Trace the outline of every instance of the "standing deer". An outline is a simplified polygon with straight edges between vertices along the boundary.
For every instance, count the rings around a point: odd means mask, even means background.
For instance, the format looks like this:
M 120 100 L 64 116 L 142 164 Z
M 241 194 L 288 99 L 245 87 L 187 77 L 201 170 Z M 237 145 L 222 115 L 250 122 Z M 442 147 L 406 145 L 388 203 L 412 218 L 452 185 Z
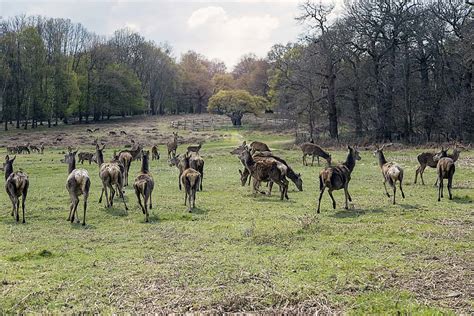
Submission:
M 204 161 L 200 155 L 196 152 L 193 152 L 189 153 L 188 151 L 189 157 L 189 163 L 191 168 L 196 170 L 201 174 L 200 181 L 200 185 L 199 190 L 201 191 L 203 190 L 202 186 L 204 175 Z
M 314 159 L 316 155 L 317 159 L 318 165 L 320 165 L 319 157 L 325 158 L 329 166 L 331 163 L 331 155 L 327 152 L 325 151 L 319 146 L 309 142 L 301 144 L 301 148 L 303 153 L 303 165 L 307 166 L 306 156 L 311 154 L 312 158 L 312 162 L 311 164 L 313 167 L 314 163 Z
M 63 160 L 61 162 L 68 164 L 68 175 L 66 183 L 66 188 L 69 193 L 71 202 L 69 215 L 67 220 L 74 224 L 75 217 L 77 219 L 77 223 L 81 223 L 77 212 L 77 208 L 79 203 L 79 196 L 84 195 L 84 209 L 83 220 L 82 224 L 84 227 L 86 223 L 86 219 L 87 201 L 89 196 L 89 192 L 91 183 L 87 170 L 83 169 L 76 169 L 76 161 L 75 157 L 78 150 L 72 151 L 65 155 Z
M 21 145 L 17 146 L 17 150 L 18 154 L 22 154 L 23 152 L 27 152 L 25 153 L 30 154 L 30 148 L 29 150 L 30 143 L 25 144 L 27 145 Z
M 255 142 L 251 142 L 249 146 L 250 148 L 250 152 L 252 155 L 256 152 L 271 152 L 271 151 L 267 145 L 265 143 L 257 141 L 253 141 Z M 246 142 L 244 141 L 243 145 L 245 146 Z
M 22 198 L 22 222 L 25 223 L 25 203 L 28 191 L 29 186 L 29 182 L 28 175 L 22 171 L 18 171 L 14 172 L 13 168 L 13 164 L 17 156 L 14 156 L 11 160 L 8 155 L 5 158 L 5 162 L 3 165 L 3 169 L 5 173 L 5 188 L 8 195 L 12 203 L 12 211 L 11 215 L 15 218 L 16 222 L 19 222 L 19 201 L 20 195 Z
M 196 170 L 190 167 L 190 156 L 186 153 L 183 158 L 184 170 L 181 175 L 180 179 L 182 183 L 185 188 L 185 206 L 188 201 L 188 211 L 191 212 L 195 208 L 195 204 L 196 192 L 199 187 L 201 179 L 201 174 Z
M 178 134 L 177 132 L 173 132 L 173 141 L 167 143 L 168 156 L 168 160 L 172 158 L 172 153 L 175 157 L 178 145 Z
M 379 166 L 381 169 L 384 180 L 383 182 L 386 194 L 389 198 L 390 196 L 387 190 L 386 185 L 387 181 L 393 190 L 393 204 L 396 204 L 396 182 L 399 181 L 399 187 L 401 192 L 402 198 L 406 198 L 405 197 L 402 187 L 403 177 L 403 169 L 397 164 L 391 162 L 387 162 L 387 161 L 384 155 L 383 150 L 386 146 L 384 143 L 380 148 L 376 148 L 373 154 L 377 157 Z M 386 145 L 388 146 L 392 144 Z
M 184 159 L 184 157 L 180 157 L 179 153 L 176 157 L 174 154 L 172 158 L 168 160 L 169 165 L 171 166 L 175 166 L 177 167 L 179 172 L 178 179 L 178 186 L 180 191 L 182 188 L 181 177 L 186 167 Z M 189 163 L 189 158 L 188 161 Z
M 328 192 L 332 200 L 333 204 L 333 209 L 337 208 L 336 207 L 336 203 L 332 194 L 332 191 L 342 189 L 344 189 L 345 197 L 345 209 L 348 209 L 348 201 L 353 201 L 348 191 L 348 186 L 351 179 L 351 174 L 356 165 L 356 161 L 361 159 L 358 150 L 352 147 L 348 146 L 349 151 L 345 162 L 336 166 L 332 167 L 327 167 L 321 171 L 319 175 L 320 189 L 320 194 L 319 196 L 317 213 L 320 213 L 320 205 L 322 197 L 326 187 L 328 188 Z
M 149 202 L 149 208 L 152 209 L 152 194 L 154 187 L 154 181 L 152 176 L 149 171 L 149 151 L 142 151 L 142 158 L 141 171 L 137 176 L 133 185 L 138 201 L 143 213 L 145 214 L 145 221 L 149 223 L 148 200 Z M 143 196 L 143 203 L 142 205 L 141 198 Z
M 133 157 L 131 153 L 127 151 L 123 151 L 119 153 L 115 158 L 117 160 L 123 165 L 124 169 L 124 186 L 128 186 L 128 177 L 131 164 Z
M 119 156 L 120 155 L 125 152 L 130 154 L 132 156 L 132 160 L 141 160 L 141 155 L 143 147 L 143 145 L 139 143 L 135 143 L 132 139 L 132 143 L 134 144 L 132 149 L 130 150 L 123 150 L 119 152 Z
M 455 171 L 455 164 L 454 160 L 447 155 L 447 151 L 443 148 L 440 153 L 435 155 L 434 160 L 437 161 L 438 189 L 438 203 L 443 196 L 443 179 L 448 179 L 448 183 L 447 186 L 449 195 L 449 199 L 452 200 L 452 191 L 451 193 L 452 186 L 452 182 Z
M 43 154 L 44 154 L 44 150 L 45 146 L 44 148 L 44 143 L 41 143 L 40 146 L 40 153 Z
M 267 157 L 271 159 L 273 159 L 285 165 L 287 169 L 287 173 L 286 175 L 295 185 L 299 191 L 303 191 L 303 182 L 300 173 L 296 173 L 287 162 L 283 159 L 270 153 L 266 152 L 261 152 L 253 155 L 254 158 L 261 157 Z
M 94 154 L 89 152 L 81 152 L 77 154 L 78 158 L 78 162 L 82 164 L 83 164 L 84 161 L 89 161 L 89 165 L 90 164 L 92 163 L 94 158 Z
M 160 154 L 158 150 L 158 146 L 157 145 L 153 145 L 152 148 L 152 160 L 159 160 L 160 158 Z
M 115 192 L 113 185 L 115 185 L 119 195 L 122 199 L 126 210 L 128 210 L 124 197 L 123 192 L 123 168 L 118 161 L 114 161 L 106 163 L 104 162 L 103 151 L 106 145 L 99 146 L 99 144 L 96 144 L 96 154 L 97 162 L 99 166 L 99 176 L 101 179 L 103 186 L 99 202 L 100 204 L 102 201 L 103 195 L 105 191 L 106 204 L 107 208 L 113 206 L 113 200 Z M 109 197 L 107 189 L 111 190 L 110 191 L 110 195 Z
M 187 148 L 187 152 L 189 153 L 193 152 L 195 153 L 199 153 L 200 150 L 202 146 L 203 142 L 199 142 L 199 143 L 196 147 L 195 145 L 189 146 Z

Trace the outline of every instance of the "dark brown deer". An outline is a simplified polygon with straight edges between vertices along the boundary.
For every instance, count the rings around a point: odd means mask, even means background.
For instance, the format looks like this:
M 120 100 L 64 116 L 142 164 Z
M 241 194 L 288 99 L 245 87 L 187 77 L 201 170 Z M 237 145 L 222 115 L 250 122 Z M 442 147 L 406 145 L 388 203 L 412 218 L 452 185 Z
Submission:
M 128 177 L 130 168 L 133 158 L 133 154 L 127 151 L 121 151 L 115 158 L 123 165 L 124 169 L 124 186 L 128 186 Z
M 331 155 L 327 152 L 325 151 L 319 146 L 309 142 L 306 143 L 304 143 L 300 146 L 302 150 L 303 154 L 303 165 L 307 166 L 306 156 L 308 155 L 312 156 L 312 162 L 311 164 L 313 167 L 314 163 L 314 159 L 316 155 L 317 159 L 318 165 L 320 165 L 319 157 L 325 158 L 329 166 L 331 163 Z
M 34 145 L 30 145 L 29 148 L 30 146 L 30 151 L 33 152 L 40 153 L 40 148 L 38 146 Z
M 142 159 L 141 170 L 135 179 L 133 186 L 140 206 L 145 217 L 145 221 L 149 223 L 148 203 L 151 210 L 152 208 L 152 194 L 154 187 L 154 181 L 152 176 L 149 171 L 149 151 L 142 151 Z M 142 205 L 141 198 L 143 196 L 143 203 Z
M 77 219 L 77 223 L 81 223 L 77 212 L 77 208 L 79 203 L 79 198 L 82 194 L 84 198 L 83 209 L 84 207 L 83 220 L 82 225 L 84 226 L 86 223 L 86 218 L 87 202 L 88 200 L 91 182 L 87 170 L 83 169 L 76 169 L 76 161 L 75 157 L 78 150 L 72 151 L 65 155 L 63 160 L 60 161 L 68 164 L 68 175 L 66 183 L 66 187 L 69 193 L 71 202 L 69 215 L 67 220 L 74 224 L 75 217 Z
M 159 160 L 160 158 L 160 154 L 158 148 L 158 146 L 157 145 L 153 145 L 152 148 L 152 160 Z
M 123 150 L 119 152 L 119 156 L 120 155 L 125 152 L 131 154 L 132 158 L 132 160 L 141 160 L 141 155 L 143 147 L 143 145 L 139 143 L 135 143 L 132 139 L 133 142 L 132 143 L 134 144 L 132 149 L 128 150 Z
M 173 154 L 175 157 L 178 145 L 178 134 L 177 132 L 173 132 L 173 141 L 167 143 L 168 157 L 168 159 L 171 159 Z
M 17 154 L 18 152 L 18 147 L 16 146 L 8 146 L 7 149 L 7 153 L 10 154 Z
M 387 161 L 384 155 L 383 150 L 386 146 L 390 146 L 385 144 L 376 149 L 373 154 L 378 160 L 379 167 L 381 168 L 384 181 L 383 182 L 386 194 L 389 198 L 390 196 L 387 190 L 386 185 L 387 181 L 393 190 L 393 204 L 396 204 L 396 184 L 398 180 L 399 186 L 401 193 L 403 199 L 405 196 L 402 188 L 403 176 L 404 173 L 402 167 L 392 162 L 387 162 Z
M 251 142 L 250 145 L 249 144 L 251 154 L 253 154 L 256 152 L 271 152 L 271 151 L 267 145 L 265 143 L 257 141 L 253 141 L 255 142 Z M 244 144 L 245 146 L 245 141 Z
M 123 192 L 123 168 L 118 161 L 104 163 L 103 152 L 105 145 L 99 146 L 99 144 L 96 144 L 96 156 L 99 167 L 99 176 L 102 182 L 103 186 L 99 202 L 100 204 L 102 201 L 103 195 L 105 191 L 106 205 L 108 207 L 113 207 L 113 200 L 115 192 L 113 185 L 115 185 L 119 195 L 121 197 L 125 207 L 125 210 L 128 210 L 124 197 Z M 107 189 L 111 190 L 110 191 L 110 195 L 109 197 Z
M 81 152 L 77 154 L 78 158 L 78 162 L 82 164 L 83 164 L 84 161 L 89 161 L 89 165 L 90 164 L 93 162 L 94 158 L 94 154 L 90 152 Z
M 333 204 L 333 209 L 337 208 L 336 207 L 336 203 L 332 194 L 332 191 L 337 190 L 344 189 L 345 197 L 345 209 L 348 209 L 348 201 L 353 201 L 348 191 L 348 186 L 351 179 L 351 174 L 356 164 L 356 161 L 361 159 L 358 150 L 352 147 L 348 146 L 349 151 L 345 162 L 336 166 L 327 167 L 321 171 L 319 175 L 320 189 L 320 193 L 318 203 L 317 213 L 320 213 L 320 205 L 323 194 L 326 188 L 328 188 L 328 192 L 332 200 Z
M 195 145 L 189 146 L 187 148 L 187 152 L 189 153 L 193 152 L 198 153 L 200 150 L 202 146 L 203 142 L 200 142 L 196 147 Z
M 277 168 L 280 169 L 282 175 L 287 176 L 288 171 L 288 167 L 282 163 L 272 158 L 259 156 L 255 154 L 251 156 L 256 162 L 275 163 L 277 164 Z M 239 170 L 239 171 L 241 178 L 241 183 L 243 187 L 247 183 L 247 179 L 249 179 L 249 183 L 251 178 L 249 170 L 245 167 L 245 163 L 243 161 L 244 167 L 244 171 Z M 266 180 L 261 182 L 267 182 L 267 186 L 269 187 L 268 194 L 269 195 L 271 195 L 272 190 L 273 186 L 273 182 L 269 179 Z M 263 194 L 265 193 L 261 191 L 260 191 L 259 192 Z
M 261 182 L 267 182 L 272 181 L 280 186 L 281 197 L 280 198 L 282 201 L 284 198 L 288 199 L 288 181 L 285 176 L 285 171 L 280 169 L 276 161 L 256 161 L 252 156 L 249 149 L 247 147 L 240 155 L 241 160 L 243 160 L 246 167 L 253 179 L 253 193 L 255 197 L 258 191 L 259 192 L 259 187 Z
M 196 191 L 198 191 L 201 179 L 201 174 L 196 170 L 190 167 L 190 155 L 186 153 L 183 158 L 184 170 L 181 176 L 181 180 L 182 184 L 185 188 L 185 206 L 188 201 L 188 211 L 191 212 L 195 207 Z
M 253 155 L 254 158 L 261 157 L 266 157 L 274 159 L 279 162 L 285 165 L 287 169 L 287 173 L 286 175 L 295 185 L 299 191 L 303 191 L 303 182 L 300 173 L 296 173 L 288 163 L 283 159 L 271 153 L 265 152 L 260 152 Z
M 204 175 L 204 161 L 202 157 L 200 156 L 198 152 L 188 152 L 189 156 L 189 163 L 191 168 L 196 170 L 201 174 L 200 179 L 200 185 L 199 190 L 201 191 L 203 190 L 202 186 Z
M 16 222 L 19 222 L 19 199 L 21 195 L 22 201 L 22 222 L 25 223 L 25 203 L 28 191 L 29 186 L 29 182 L 28 175 L 22 171 L 18 171 L 14 172 L 13 168 L 13 164 L 17 156 L 14 156 L 11 160 L 8 155 L 5 158 L 5 162 L 3 165 L 3 169 L 5 173 L 5 188 L 8 195 L 12 203 L 12 211 L 11 215 L 15 218 Z
M 447 155 L 447 151 L 443 148 L 440 153 L 435 155 L 434 160 L 437 161 L 438 187 L 438 201 L 440 201 L 443 196 L 443 180 L 448 178 L 448 182 L 447 186 L 449 195 L 449 199 L 452 200 L 452 182 L 455 171 L 455 164 L 454 160 Z
M 17 150 L 18 154 L 22 154 L 23 152 L 27 152 L 25 153 L 29 154 L 31 153 L 29 148 L 30 144 L 31 143 L 29 143 L 25 145 L 21 145 L 17 146 Z
M 44 154 L 44 150 L 45 148 L 44 143 L 41 143 L 40 146 L 40 153 L 43 154 Z

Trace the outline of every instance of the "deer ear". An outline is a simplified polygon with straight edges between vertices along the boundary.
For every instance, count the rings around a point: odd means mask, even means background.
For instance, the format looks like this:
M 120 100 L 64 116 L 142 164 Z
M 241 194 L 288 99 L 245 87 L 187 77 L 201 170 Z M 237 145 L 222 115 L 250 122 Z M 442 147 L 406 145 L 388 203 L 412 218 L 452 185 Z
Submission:
M 12 162 L 15 161 L 16 157 L 16 154 L 11 160 Z
M 9 160 L 9 155 L 6 155 L 5 160 L 7 163 Z

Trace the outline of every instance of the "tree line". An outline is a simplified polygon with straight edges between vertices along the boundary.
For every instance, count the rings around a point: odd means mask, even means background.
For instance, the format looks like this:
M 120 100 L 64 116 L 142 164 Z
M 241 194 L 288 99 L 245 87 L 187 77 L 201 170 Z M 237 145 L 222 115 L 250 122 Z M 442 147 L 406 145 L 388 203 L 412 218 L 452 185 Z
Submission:
M 458 0 L 435 1 L 385 0 L 359 0 L 348 3 L 343 13 L 335 15 L 333 6 L 323 5 L 318 1 L 307 1 L 300 4 L 298 20 L 304 27 L 302 38 L 292 43 L 274 45 L 264 59 L 251 54 L 244 55 L 230 72 L 222 61 L 208 59 L 193 51 L 185 52 L 177 61 L 169 45 L 148 41 L 139 34 L 128 29 L 117 30 L 110 38 L 97 35 L 66 19 L 20 16 L 0 20 L 0 56 L 1 118 L 6 130 L 12 122 L 17 128 L 77 120 L 81 122 L 99 121 L 117 115 L 214 112 L 228 115 L 234 125 L 240 125 L 243 114 L 250 112 L 276 111 L 281 115 L 293 119 L 313 138 L 326 135 L 334 139 L 343 136 L 365 137 L 377 140 L 402 139 L 406 141 L 432 140 L 435 135 L 451 139 L 472 139 L 474 132 L 474 109 L 472 105 L 472 86 L 474 27 L 471 5 Z

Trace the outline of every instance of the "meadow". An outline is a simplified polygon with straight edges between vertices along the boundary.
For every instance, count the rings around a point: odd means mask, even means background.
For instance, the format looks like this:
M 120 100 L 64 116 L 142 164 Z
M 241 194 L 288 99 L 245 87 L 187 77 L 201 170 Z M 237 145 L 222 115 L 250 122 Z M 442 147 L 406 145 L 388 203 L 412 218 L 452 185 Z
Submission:
M 370 150 L 361 150 L 362 160 L 357 162 L 349 187 L 353 200 L 348 210 L 344 209 L 343 191 L 334 192 L 337 208 L 333 210 L 327 192 L 323 197 L 320 214 L 316 214 L 319 186 L 317 175 L 323 166 L 302 166 L 300 150 L 291 147 L 292 135 L 229 129 L 202 133 L 219 135 L 204 144 L 201 152 L 206 164 L 202 192 L 198 192 L 194 213 L 188 213 L 184 204 L 184 192 L 178 190 L 178 169 L 168 166 L 165 147 L 160 145 L 161 159 L 150 164 L 155 183 L 150 223 L 145 223 L 131 186 L 127 187 L 125 195 L 130 209 L 127 213 L 118 197 L 110 209 L 98 204 L 101 185 L 96 164 L 83 164 L 89 172 L 92 182 L 86 226 L 66 222 L 70 201 L 65 186 L 68 166 L 60 163 L 68 143 L 46 148 L 45 154 L 18 155 L 14 167 L 26 171 L 31 179 L 27 202 L 26 224 L 16 224 L 10 214 L 11 204 L 3 188 L 0 194 L 0 313 L 55 312 L 59 313 L 176 312 L 257 312 L 373 314 L 469 314 L 474 312 L 474 207 L 474 153 L 464 151 L 456 164 L 453 189 L 454 199 L 437 201 L 436 171 L 428 168 L 424 176 L 426 185 L 413 184 L 419 149 L 385 150 L 387 159 L 401 164 L 405 170 L 405 200 L 398 196 L 396 205 L 384 194 L 381 172 Z M 240 185 L 238 169 L 242 167 L 237 158 L 228 153 L 243 141 L 263 140 L 303 176 L 304 190 L 299 193 L 290 181 L 289 201 L 280 201 L 277 191 L 271 196 L 253 197 L 250 187 Z M 334 161 L 344 161 L 347 152 L 341 146 L 330 150 Z M 131 183 L 139 170 L 140 162 L 133 162 L 130 174 Z M 78 142 L 81 150 L 93 150 L 92 142 Z M 165 135 L 170 134 L 165 123 L 156 123 L 156 127 Z M 115 144 L 104 151 L 109 159 L 114 150 L 124 148 Z M 14 131 L 1 135 L 2 140 L 12 139 Z M 182 153 L 187 146 L 181 143 L 177 153 Z M 69 133 L 74 128 L 64 127 L 61 132 Z M 82 219 L 82 202 L 78 211 Z M 38 133 L 51 133 L 44 129 Z M 190 132 L 180 132 L 184 137 Z

